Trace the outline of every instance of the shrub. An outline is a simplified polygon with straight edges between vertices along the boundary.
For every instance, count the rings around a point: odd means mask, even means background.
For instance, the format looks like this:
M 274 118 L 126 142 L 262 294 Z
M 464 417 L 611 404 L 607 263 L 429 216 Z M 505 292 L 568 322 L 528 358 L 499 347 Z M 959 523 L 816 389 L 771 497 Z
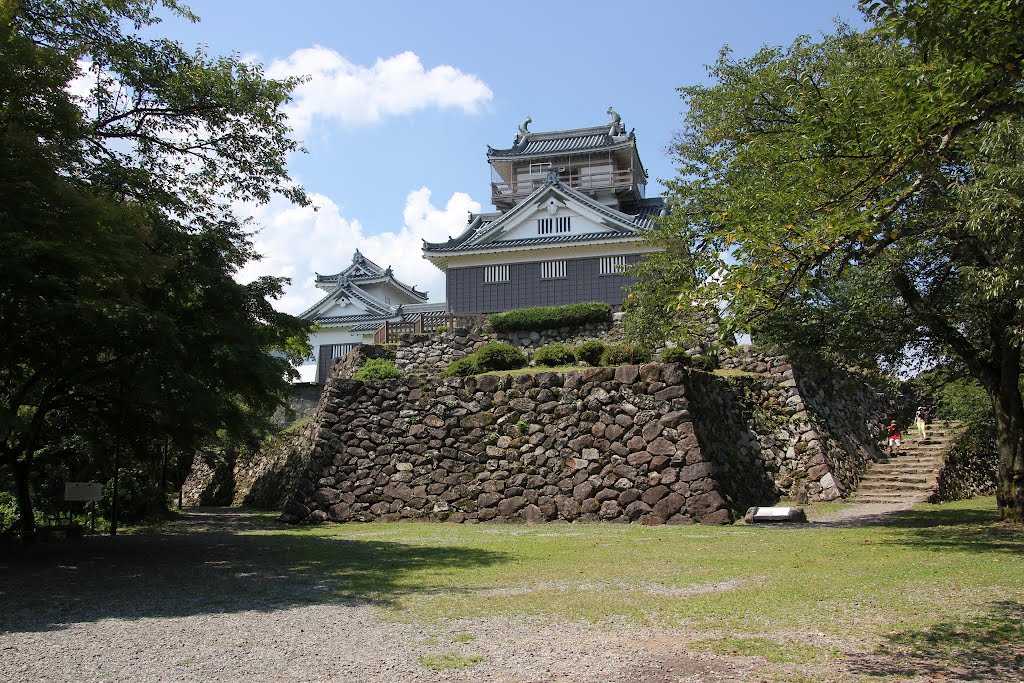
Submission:
M 478 373 L 496 370 L 506 370 L 524 367 L 527 363 L 527 358 L 520 349 L 506 342 L 491 342 L 479 348 L 474 354 Z
M 14 495 L 8 492 L 0 491 L 0 533 L 9 528 L 14 526 L 20 518 L 16 499 Z
M 606 349 L 605 343 L 596 339 L 583 342 L 576 347 L 575 352 L 577 359 L 593 366 L 601 365 L 601 360 Z
M 711 356 L 704 355 L 700 356 L 694 356 L 691 360 L 691 367 L 702 371 L 711 372 L 719 368 L 719 362 L 717 356 Z
M 520 434 L 526 434 L 529 429 L 529 424 L 523 420 L 519 420 L 515 425 Z
M 666 363 L 678 363 L 686 367 L 692 366 L 693 362 L 693 357 L 681 346 L 670 348 L 666 348 L 661 355 L 661 362 Z
M 445 370 L 440 373 L 440 377 L 470 376 L 479 372 L 477 366 L 475 354 L 470 354 L 449 364 Z
M 613 365 L 636 364 L 650 361 L 652 356 L 651 349 L 634 344 L 624 343 L 609 345 L 606 349 L 601 359 L 601 365 Z
M 147 474 L 139 469 L 119 469 L 118 492 L 118 522 L 125 524 L 133 524 L 160 518 L 168 513 L 166 499 L 160 492 L 157 485 Z M 113 479 L 104 484 L 99 510 L 111 511 L 113 491 Z
M 549 367 L 571 364 L 576 361 L 576 355 L 572 347 L 566 344 L 557 342 L 542 346 L 535 351 L 532 357 L 537 364 Z
M 388 379 L 401 377 L 402 373 L 394 364 L 392 360 L 384 358 L 377 358 L 375 359 L 369 359 L 354 373 L 353 378 L 362 381 Z
M 579 326 L 589 323 L 611 322 L 612 312 L 609 304 L 593 302 L 560 306 L 539 307 L 515 310 L 490 316 L 487 321 L 495 331 L 501 332 L 546 330 L 569 326 Z

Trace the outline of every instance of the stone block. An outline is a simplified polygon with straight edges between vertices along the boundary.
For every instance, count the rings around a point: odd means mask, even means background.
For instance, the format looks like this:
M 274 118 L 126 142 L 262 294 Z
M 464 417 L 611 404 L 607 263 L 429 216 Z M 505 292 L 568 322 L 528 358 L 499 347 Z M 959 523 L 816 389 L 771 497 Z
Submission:
M 675 492 L 671 492 L 657 502 L 652 507 L 652 513 L 666 520 L 681 509 L 687 501 L 682 496 Z
M 637 435 L 630 438 L 626 443 L 626 448 L 633 453 L 647 449 L 648 445 L 646 441 L 641 436 Z
M 314 500 L 319 504 L 326 507 L 338 503 L 341 499 L 341 492 L 333 488 L 319 488 L 314 495 Z
M 624 506 L 628 505 L 635 501 L 639 500 L 643 492 L 636 488 L 628 488 L 621 491 L 618 497 L 619 503 Z
M 616 368 L 615 371 L 615 380 L 623 384 L 633 384 L 639 376 L 640 372 L 639 366 L 633 365 L 624 365 Z
M 686 392 L 684 387 L 680 385 L 668 386 L 655 394 L 654 395 L 655 400 L 660 401 L 666 401 L 685 396 Z
M 688 482 L 711 476 L 712 471 L 712 467 L 710 463 L 705 461 L 683 467 L 679 475 L 681 481 Z
M 666 455 L 655 455 L 650 458 L 648 462 L 648 467 L 651 472 L 662 472 L 671 462 L 671 458 Z
M 634 521 L 651 512 L 651 507 L 642 501 L 636 499 L 625 506 L 625 514 L 630 520 Z M 623 503 L 620 499 L 620 505 Z
M 542 523 L 547 521 L 547 517 L 541 509 L 537 505 L 529 504 L 522 508 L 519 512 L 519 517 L 527 523 L 532 524 Z
M 646 451 L 642 451 L 637 453 L 633 453 L 626 457 L 628 464 L 634 467 L 638 467 L 651 461 L 652 457 L 650 453 Z
M 559 517 L 569 521 L 575 520 L 580 514 L 580 505 L 578 501 L 568 496 L 562 495 L 555 496 L 555 504 L 557 508 Z
M 502 499 L 497 505 L 497 509 L 500 515 L 507 517 L 511 516 L 526 506 L 526 499 L 522 496 L 513 496 L 511 497 Z
M 659 437 L 647 445 L 647 451 L 653 456 L 661 455 L 664 456 L 670 456 L 675 454 L 677 450 L 677 446 L 663 437 Z
M 310 513 L 310 515 L 305 519 L 309 522 L 314 523 L 322 523 L 328 521 L 328 517 L 327 513 L 322 510 L 315 510 Z
M 619 517 L 622 513 L 620 506 L 615 500 L 607 500 L 601 504 L 599 511 L 599 517 L 604 520 L 610 520 Z
M 650 443 L 660 436 L 664 427 L 659 421 L 653 420 L 643 425 L 641 435 L 644 440 Z
M 593 485 L 588 481 L 584 481 L 573 488 L 573 498 L 576 500 L 581 502 L 591 497 L 594 489 Z
M 655 504 L 670 493 L 670 491 L 667 486 L 661 485 L 657 485 L 648 489 L 642 494 L 641 498 L 646 504 L 651 505 Z

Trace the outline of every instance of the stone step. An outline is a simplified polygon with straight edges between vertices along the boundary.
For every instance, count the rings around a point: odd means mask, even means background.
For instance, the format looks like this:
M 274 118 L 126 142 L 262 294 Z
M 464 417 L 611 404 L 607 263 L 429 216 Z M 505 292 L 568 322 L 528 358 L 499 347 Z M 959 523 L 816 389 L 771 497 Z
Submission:
M 926 438 L 922 439 L 915 427 L 909 427 L 903 435 L 900 452 L 869 465 L 868 470 L 861 478 L 858 487 L 847 500 L 858 503 L 877 503 L 906 504 L 927 500 L 934 490 L 938 471 L 942 464 L 945 454 L 954 441 L 959 431 L 959 425 L 936 420 L 927 427 Z
M 909 483 L 878 481 L 861 481 L 857 489 L 859 493 L 876 492 L 876 493 L 891 492 L 900 492 L 905 489 L 905 492 L 922 492 L 922 490 L 930 490 L 935 486 L 934 482 L 928 481 Z
M 939 468 L 941 464 L 941 460 L 927 461 L 887 464 L 883 465 L 877 465 L 871 468 L 867 474 L 879 473 L 892 474 L 916 474 L 928 472 L 932 472 Z
M 888 467 L 933 467 L 942 462 L 941 456 L 894 456 L 894 457 L 874 463 L 871 469 L 884 469 Z
M 847 502 L 859 504 L 875 504 L 910 505 L 916 503 L 927 501 L 927 496 L 908 496 L 904 497 L 898 496 L 881 496 L 865 495 L 863 496 L 859 494 L 847 499 Z
M 897 473 L 890 473 L 874 472 L 861 478 L 861 484 L 872 482 L 878 483 L 911 484 L 928 482 L 933 478 L 931 472 Z

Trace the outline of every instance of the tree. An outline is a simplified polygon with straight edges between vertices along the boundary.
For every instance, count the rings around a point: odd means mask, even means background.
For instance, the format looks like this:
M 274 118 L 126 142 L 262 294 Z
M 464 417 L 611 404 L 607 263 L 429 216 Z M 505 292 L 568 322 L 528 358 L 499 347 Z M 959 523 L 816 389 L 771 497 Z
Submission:
M 268 300 L 279 295 L 285 279 L 266 277 L 244 285 L 231 276 L 256 256 L 236 207 L 245 202 L 266 202 L 274 193 L 302 203 L 306 196 L 288 177 L 284 160 L 299 147 L 290 137 L 282 109 L 296 80 L 274 81 L 236 57 L 210 58 L 165 40 L 146 40 L 124 30 L 158 23 L 149 0 L 26 0 L 0 4 L 0 221 L 0 347 L 0 466 L 13 471 L 24 533 L 31 534 L 33 522 L 31 491 L 37 454 L 58 457 L 74 448 L 133 450 L 145 457 L 158 445 L 189 449 L 220 434 L 239 439 L 256 439 L 287 389 L 288 358 L 269 354 L 306 334 L 304 322 L 275 311 Z M 70 84 L 87 73 L 94 84 L 85 100 L 70 95 Z M 165 8 L 192 17 L 170 0 Z
M 1002 517 L 1024 522 L 1024 412 L 1020 388 L 1024 310 L 1024 91 L 1020 89 L 1024 49 L 1024 3 L 896 0 L 869 4 L 876 25 L 863 33 L 843 27 L 818 42 L 803 37 L 786 49 L 768 47 L 749 59 L 736 59 L 725 49 L 710 72 L 714 85 L 680 88 L 689 110 L 673 147 L 680 177 L 669 185 L 672 216 L 653 237 L 658 243 L 689 249 L 695 275 L 679 283 L 677 300 L 663 303 L 686 311 L 692 302 L 724 306 L 724 319 L 786 347 L 832 350 L 863 365 L 958 361 L 983 385 L 995 409 L 1000 460 L 998 500 Z

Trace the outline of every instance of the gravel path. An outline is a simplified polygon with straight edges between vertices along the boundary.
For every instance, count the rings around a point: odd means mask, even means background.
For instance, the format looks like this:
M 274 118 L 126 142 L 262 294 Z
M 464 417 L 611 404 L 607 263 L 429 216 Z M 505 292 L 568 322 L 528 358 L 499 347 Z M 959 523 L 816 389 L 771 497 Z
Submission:
M 917 501 L 907 501 L 900 503 L 871 503 L 849 504 L 837 509 L 822 513 L 816 513 L 813 506 L 807 508 L 809 521 L 817 527 L 848 527 L 887 523 L 899 514 L 909 510 Z
M 391 681 L 601 682 L 664 683 L 743 680 L 755 664 L 741 659 L 686 653 L 686 634 L 627 625 L 588 626 L 503 618 L 446 621 L 430 626 L 394 622 L 374 604 L 328 600 L 315 568 L 284 567 L 280 537 L 235 535 L 234 530 L 261 526 L 265 519 L 226 509 L 191 512 L 179 527 L 155 534 L 87 538 L 81 541 L 41 544 L 26 555 L 0 559 L 0 681 L 130 681 L 137 683 L 164 681 L 330 682 Z M 473 667 L 436 671 L 424 665 L 428 657 L 461 656 L 468 662 L 481 657 Z

